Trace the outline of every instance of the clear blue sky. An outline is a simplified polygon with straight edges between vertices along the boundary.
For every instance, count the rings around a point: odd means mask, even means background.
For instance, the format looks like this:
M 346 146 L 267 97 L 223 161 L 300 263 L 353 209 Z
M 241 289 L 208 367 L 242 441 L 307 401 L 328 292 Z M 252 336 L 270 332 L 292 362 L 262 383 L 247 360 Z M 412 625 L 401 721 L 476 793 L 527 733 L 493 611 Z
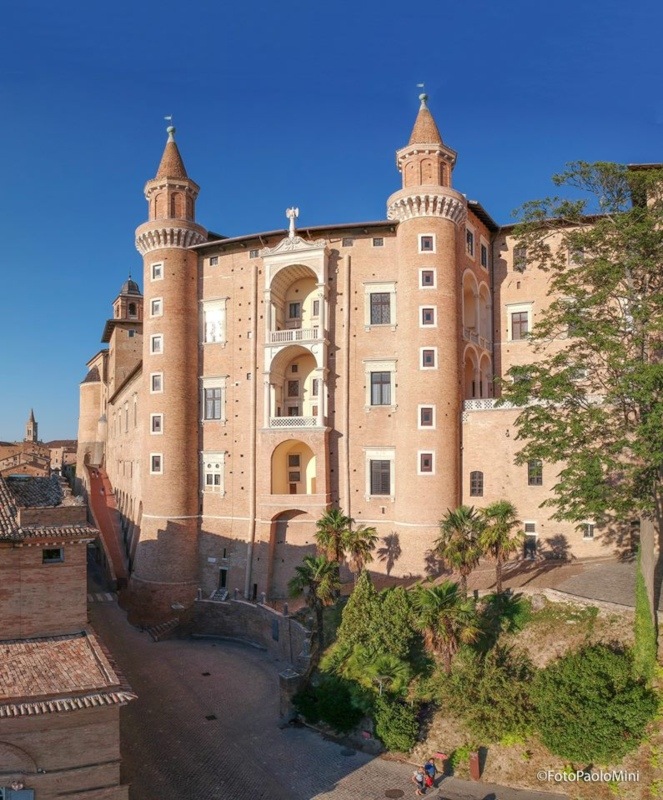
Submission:
M 511 222 L 511 211 L 524 201 L 550 193 L 549 176 L 570 160 L 663 161 L 663 71 L 660 40 L 663 10 L 659 0 L 533 2 L 529 0 L 412 3 L 378 0 L 201 2 L 154 1 L 22 0 L 6 15 L 0 55 L 1 232 L 0 440 L 22 439 L 29 410 L 34 407 L 43 440 L 77 436 L 78 389 L 88 359 L 101 347 L 100 336 L 112 302 L 129 272 L 142 283 L 141 260 L 133 244 L 134 229 L 146 218 L 143 184 L 155 174 L 165 140 L 164 115 L 174 114 L 178 141 L 189 175 L 201 185 L 197 219 L 209 229 L 231 236 L 286 226 L 285 207 L 299 205 L 301 225 L 384 219 L 386 197 L 400 185 L 393 152 L 406 143 L 418 108 L 416 83 L 425 82 L 431 108 L 446 142 L 459 152 L 453 185 L 484 205 L 498 222 Z

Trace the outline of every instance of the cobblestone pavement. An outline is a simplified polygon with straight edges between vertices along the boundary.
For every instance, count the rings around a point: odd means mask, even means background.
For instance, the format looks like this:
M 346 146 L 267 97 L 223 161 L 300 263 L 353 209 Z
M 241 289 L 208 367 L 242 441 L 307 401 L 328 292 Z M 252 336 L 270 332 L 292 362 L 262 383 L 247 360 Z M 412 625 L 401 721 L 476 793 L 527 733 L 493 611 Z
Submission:
M 402 790 L 402 797 L 415 797 L 411 766 L 356 752 L 350 755 L 344 748 L 303 727 L 278 728 L 278 668 L 283 667 L 261 651 L 235 643 L 206 640 L 169 640 L 154 644 L 148 634 L 128 625 L 124 612 L 113 602 L 96 602 L 89 605 L 90 620 L 139 698 L 122 710 L 123 779 L 131 784 L 130 800 L 368 800 L 397 795 L 387 790 Z M 515 790 L 446 778 L 429 796 L 457 800 L 551 800 L 564 795 Z

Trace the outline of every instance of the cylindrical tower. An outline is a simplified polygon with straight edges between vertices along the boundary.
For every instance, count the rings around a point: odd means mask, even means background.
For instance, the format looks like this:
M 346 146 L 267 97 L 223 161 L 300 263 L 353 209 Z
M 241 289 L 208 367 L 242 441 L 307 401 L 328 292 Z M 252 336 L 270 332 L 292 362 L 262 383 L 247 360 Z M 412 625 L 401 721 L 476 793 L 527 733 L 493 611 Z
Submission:
M 188 177 L 174 138 L 175 128 L 168 127 L 168 138 L 156 177 L 146 183 L 145 194 L 148 204 L 148 221 L 136 230 L 136 246 L 144 260 L 144 313 L 142 409 L 144 437 L 141 446 L 141 489 L 143 510 L 133 572 L 130 583 L 129 617 L 142 623 L 162 620 L 173 615 L 173 606 L 190 605 L 195 597 L 197 585 L 197 542 L 199 525 L 198 438 L 198 346 L 199 332 L 197 254 L 188 248 L 205 240 L 208 233 L 195 222 L 195 203 L 200 187 Z
M 397 165 L 402 174 L 403 188 L 388 199 L 388 218 L 399 222 L 397 231 L 399 264 L 398 411 L 408 421 L 399 428 L 396 444 L 395 483 L 395 514 L 423 531 L 428 522 L 434 534 L 437 530 L 437 522 L 448 508 L 455 508 L 460 500 L 460 422 L 461 398 L 458 356 L 460 329 L 460 286 L 458 274 L 467 212 L 466 199 L 451 187 L 451 174 L 457 154 L 444 144 L 436 124 L 426 104 L 426 95 L 420 95 L 421 105 L 408 145 L 397 152 Z

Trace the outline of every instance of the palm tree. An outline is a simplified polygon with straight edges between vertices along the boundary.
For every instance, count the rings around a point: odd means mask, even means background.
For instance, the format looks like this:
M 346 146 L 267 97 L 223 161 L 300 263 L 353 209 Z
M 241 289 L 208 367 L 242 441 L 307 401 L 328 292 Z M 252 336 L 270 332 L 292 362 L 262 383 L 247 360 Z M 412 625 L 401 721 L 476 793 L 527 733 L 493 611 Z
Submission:
M 508 500 L 497 500 L 479 512 L 484 526 L 479 539 L 480 546 L 484 552 L 494 559 L 496 572 L 496 591 L 499 595 L 502 591 L 502 566 L 512 553 L 519 549 L 524 539 L 524 533 L 520 528 L 521 523 L 517 516 L 516 507 Z
M 479 541 L 483 526 L 482 519 L 474 507 L 462 505 L 453 511 L 449 510 L 440 522 L 441 537 L 434 543 L 434 551 L 447 565 L 460 574 L 461 589 L 463 596 L 467 596 L 467 577 L 478 564 L 483 553 Z
M 415 623 L 424 636 L 427 647 L 436 653 L 440 653 L 443 657 L 445 673 L 450 674 L 452 661 L 461 644 L 469 644 L 477 640 L 480 634 L 475 605 L 473 601 L 466 598 L 459 589 L 459 583 L 447 580 L 437 586 L 425 586 L 421 584 L 414 589 L 413 604 L 415 611 Z
M 359 525 L 356 529 L 351 527 L 346 530 L 342 536 L 341 543 L 343 551 L 348 556 L 354 567 L 353 573 L 355 581 L 357 576 L 361 573 L 365 566 L 373 561 L 373 552 L 377 546 L 378 536 L 376 528 Z
M 343 537 L 352 526 L 353 520 L 338 509 L 330 509 L 324 513 L 322 517 L 316 522 L 316 531 L 315 536 L 318 547 L 322 553 L 326 554 L 328 560 L 337 562 L 339 565 L 343 559 Z
M 318 645 L 321 650 L 324 644 L 323 633 L 323 607 L 333 604 L 337 597 L 340 587 L 338 563 L 329 560 L 324 556 L 313 556 L 309 555 L 304 557 L 303 563 L 295 568 L 296 575 L 288 582 L 289 596 L 293 598 L 303 596 L 307 605 L 315 614 Z
M 413 675 L 408 663 L 394 655 L 382 652 L 377 652 L 361 645 L 356 645 L 346 662 L 343 669 L 343 676 L 355 681 L 368 688 L 377 688 L 380 695 L 386 690 L 394 694 L 402 694 L 407 688 Z

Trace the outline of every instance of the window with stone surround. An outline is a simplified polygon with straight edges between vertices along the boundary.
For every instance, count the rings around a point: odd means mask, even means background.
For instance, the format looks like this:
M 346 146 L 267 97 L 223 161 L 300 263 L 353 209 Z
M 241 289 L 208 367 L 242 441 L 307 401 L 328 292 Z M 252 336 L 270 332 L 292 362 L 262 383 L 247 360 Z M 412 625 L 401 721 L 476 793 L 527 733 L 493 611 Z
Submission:
M 420 327 L 436 327 L 436 308 L 433 306 L 420 306 Z
M 481 471 L 472 471 L 470 474 L 470 496 L 475 497 L 482 497 L 484 489 L 484 473 Z
M 420 405 L 418 408 L 418 428 L 421 429 L 427 429 L 425 428 L 434 429 L 435 427 L 435 406 L 431 405 Z
M 163 373 L 160 372 L 150 373 L 150 393 L 155 394 L 163 392 Z
M 419 234 L 419 253 L 436 253 L 436 242 L 434 234 Z
M 153 434 L 159 435 L 163 433 L 163 414 L 159 413 L 154 413 L 150 415 L 150 433 Z
M 508 341 L 524 341 L 528 339 L 528 334 L 532 327 L 532 303 L 522 303 L 518 304 L 507 304 L 507 333 Z
M 221 298 L 212 300 L 203 301 L 201 305 L 202 311 L 202 327 L 201 336 L 203 344 L 218 343 L 226 343 L 226 298 Z
M 367 409 L 378 406 L 389 406 L 393 409 L 396 405 L 396 369 L 397 363 L 396 359 L 365 359 L 364 363 L 365 377 L 365 405 Z
M 387 405 L 391 405 L 391 382 L 392 372 L 370 372 L 371 388 L 371 406 Z
M 420 369 L 435 369 L 437 366 L 437 348 L 420 348 Z
M 419 287 L 422 289 L 432 289 L 436 288 L 436 269 L 419 269 Z
M 163 455 L 160 453 L 150 453 L 150 474 L 155 475 L 163 473 Z
M 164 349 L 164 339 L 163 334 L 155 334 L 150 337 L 150 352 L 155 355 L 162 354 Z
M 163 315 L 163 298 L 153 298 L 150 303 L 150 317 L 158 317 Z
M 395 495 L 395 448 L 365 448 L 366 468 L 366 499 L 373 497 L 388 497 L 393 500 Z
M 588 540 L 593 540 L 595 533 L 595 524 L 591 522 L 582 523 L 581 527 L 583 534 L 583 539 Z
M 225 421 L 225 398 L 226 378 L 221 376 L 203 378 L 201 382 L 201 415 L 202 421 Z
M 202 476 L 202 484 L 203 492 L 212 492 L 224 494 L 224 472 L 225 452 L 201 452 Z
M 150 271 L 151 281 L 155 281 L 162 280 L 164 276 L 163 273 L 163 263 L 159 262 L 160 263 L 152 263 Z
M 418 451 L 418 467 L 417 471 L 419 475 L 431 475 L 435 474 L 435 463 L 434 465 L 435 458 L 433 452 Z
M 364 317 L 366 330 L 373 326 L 396 325 L 396 281 L 383 282 L 370 281 L 364 283 Z

